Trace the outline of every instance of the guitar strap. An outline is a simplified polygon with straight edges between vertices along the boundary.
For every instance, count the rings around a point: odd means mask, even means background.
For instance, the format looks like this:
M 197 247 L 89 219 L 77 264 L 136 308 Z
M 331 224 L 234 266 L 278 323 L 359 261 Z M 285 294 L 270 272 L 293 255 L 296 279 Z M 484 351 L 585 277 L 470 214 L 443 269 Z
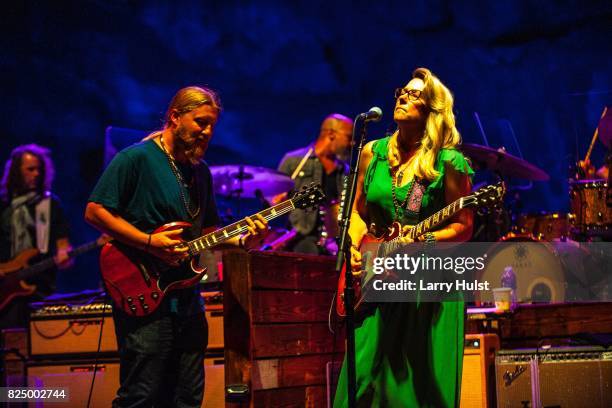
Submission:
M 36 247 L 43 254 L 48 252 L 51 220 L 50 201 L 50 192 L 45 192 L 42 197 L 35 192 L 32 192 L 21 196 L 15 197 L 11 200 L 11 258 L 25 250 L 35 247 L 32 236 L 29 231 L 35 231 L 36 237 Z M 34 206 L 34 219 L 30 213 L 29 206 Z
M 419 215 L 422 203 L 422 200 L 427 186 L 416 177 L 413 182 L 414 184 L 411 190 L 409 200 L 408 198 L 407 207 L 403 213 L 400 222 L 403 225 L 416 225 L 419 221 Z

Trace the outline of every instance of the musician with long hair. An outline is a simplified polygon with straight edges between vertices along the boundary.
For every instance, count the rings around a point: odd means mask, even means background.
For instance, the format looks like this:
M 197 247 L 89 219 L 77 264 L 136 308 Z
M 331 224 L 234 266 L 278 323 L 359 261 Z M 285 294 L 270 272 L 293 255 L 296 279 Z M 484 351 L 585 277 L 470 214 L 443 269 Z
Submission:
M 219 222 L 213 191 L 211 172 L 203 159 L 221 110 L 221 104 L 216 92 L 207 88 L 191 86 L 179 90 L 169 104 L 163 128 L 153 133 L 144 141 L 131 146 L 118 153 L 104 172 L 90 197 L 85 216 L 87 221 L 119 242 L 168 265 L 165 277 L 183 273 L 179 262 L 187 258 L 188 250 L 185 242 L 215 229 Z M 152 313 L 144 316 L 134 316 L 115 303 L 113 313 L 120 356 L 120 387 L 113 403 L 115 407 L 140 406 L 166 406 L 201 407 L 204 387 L 204 356 L 208 336 L 202 301 L 198 288 L 194 286 L 170 292 Z M 260 215 L 256 220 L 247 219 L 248 232 L 231 240 L 232 244 L 248 248 L 260 245 L 260 240 L 267 230 L 267 222 Z M 190 222 L 193 228 L 154 232 L 159 226 L 176 221 Z M 152 301 L 144 296 L 133 301 L 145 303 Z
M 398 128 L 391 136 L 370 142 L 364 148 L 361 164 L 358 170 L 358 183 L 349 232 L 352 241 L 351 260 L 354 273 L 360 272 L 362 258 L 358 248 L 372 223 L 380 230 L 398 220 L 404 227 L 404 231 L 457 199 L 470 193 L 472 171 L 463 155 L 456 148 L 460 141 L 453 112 L 453 95 L 429 69 L 421 68 L 414 71 L 412 79 L 403 87 L 396 90 L 394 116 Z M 435 303 L 385 303 L 377 305 L 365 318 L 357 323 L 356 335 L 357 406 L 367 407 L 456 407 L 459 403 L 464 337 L 464 302 L 455 300 Z M 433 243 L 439 241 L 466 241 L 471 237 L 473 216 L 469 210 L 462 210 L 439 229 L 420 236 L 416 240 Z M 346 361 L 338 383 L 334 406 L 339 407 L 347 406 Z M 408 245 L 412 240 L 406 235 L 402 240 Z
M 50 149 L 35 144 L 17 146 L 11 153 L 9 159 L 6 163 L 0 186 L 0 262 L 7 262 L 26 250 L 37 249 L 41 255 L 29 261 L 33 262 L 40 258 L 53 256 L 58 268 L 66 268 L 72 265 L 68 254 L 71 249 L 69 238 L 69 226 L 58 197 L 50 192 L 54 176 L 54 170 Z M 56 277 L 56 268 L 50 268 L 28 279 L 28 284 L 36 284 L 36 289 L 32 296 L 18 297 L 12 300 L 0 313 L 0 328 L 11 327 L 26 327 L 29 315 L 27 303 L 49 295 L 55 291 Z

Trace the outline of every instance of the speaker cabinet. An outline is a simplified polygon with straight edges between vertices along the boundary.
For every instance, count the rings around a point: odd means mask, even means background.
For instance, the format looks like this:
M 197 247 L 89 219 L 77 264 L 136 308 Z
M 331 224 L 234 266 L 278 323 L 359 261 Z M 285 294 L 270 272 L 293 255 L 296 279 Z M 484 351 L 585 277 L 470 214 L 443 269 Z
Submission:
M 102 330 L 102 337 L 100 347 L 100 352 L 117 352 L 117 347 L 114 323 L 111 315 L 103 317 L 69 317 L 49 319 L 33 320 L 30 323 L 30 356 L 40 356 L 88 354 L 95 354 L 98 350 L 99 337 Z
M 69 407 L 86 407 L 94 372 L 94 361 L 82 361 L 68 362 L 64 361 L 56 363 L 30 363 L 27 368 L 27 379 L 29 387 L 44 388 L 69 388 Z M 90 407 L 110 407 L 119 385 L 119 364 L 116 359 L 99 361 L 95 369 L 95 378 Z M 58 404 L 49 403 L 48 405 L 66 406 L 66 403 L 56 403 Z
M 205 386 L 204 397 L 202 407 L 210 408 L 223 407 L 225 406 L 225 375 L 223 354 L 216 356 L 207 356 L 204 363 L 205 367 Z
M 529 349 L 517 351 L 500 351 L 496 359 L 497 403 L 499 408 L 522 407 L 538 407 L 537 402 L 531 397 L 538 396 L 543 407 L 571 407 L 608 408 L 612 406 L 612 352 L 598 347 L 573 347 L 542 350 Z
M 208 325 L 208 344 L 207 349 L 209 350 L 218 351 L 224 348 L 224 344 L 223 309 L 222 305 L 207 305 L 205 313 Z
M 498 336 L 494 334 L 467 334 L 465 338 L 465 343 L 463 363 L 460 408 L 485 408 L 494 407 L 495 379 L 494 375 L 495 363 L 495 356 L 500 344 Z
M 0 387 L 24 387 L 25 365 L 28 356 L 27 351 L 27 333 L 25 329 L 19 328 L 12 328 L 10 329 L 4 329 L 0 331 L 0 348 L 3 352 L 0 353 L 1 362 L 0 363 Z

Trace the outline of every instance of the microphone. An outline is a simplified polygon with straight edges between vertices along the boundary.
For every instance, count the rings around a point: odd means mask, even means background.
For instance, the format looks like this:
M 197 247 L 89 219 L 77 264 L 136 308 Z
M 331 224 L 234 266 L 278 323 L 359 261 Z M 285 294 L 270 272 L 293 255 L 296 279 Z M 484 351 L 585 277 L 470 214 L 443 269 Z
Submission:
M 365 113 L 361 113 L 358 117 L 366 122 L 367 122 L 371 121 L 376 122 L 380 121 L 382 117 L 382 111 L 379 107 L 373 106 L 369 111 Z

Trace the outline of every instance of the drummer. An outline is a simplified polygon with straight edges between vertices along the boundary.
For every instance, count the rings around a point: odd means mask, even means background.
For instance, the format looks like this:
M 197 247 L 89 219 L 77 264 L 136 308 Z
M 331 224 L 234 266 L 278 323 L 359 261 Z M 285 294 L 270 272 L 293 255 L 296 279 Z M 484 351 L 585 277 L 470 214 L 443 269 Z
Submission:
M 295 180 L 295 190 L 300 190 L 303 186 L 312 182 L 321 183 L 328 200 L 322 211 L 329 211 L 332 205 L 338 201 L 342 188 L 344 176 L 348 171 L 348 166 L 342 159 L 346 160 L 352 140 L 352 120 L 342 114 L 334 113 L 327 116 L 322 122 L 319 134 L 316 140 L 308 146 L 286 153 L 278 166 L 279 171 L 286 174 Z M 320 212 L 312 211 L 295 210 L 289 215 L 289 220 L 296 235 L 288 244 L 286 249 L 294 252 L 314 254 L 329 254 L 335 252 L 335 244 L 332 237 L 325 237 L 324 224 Z M 283 193 L 272 200 L 275 205 L 287 197 L 287 193 Z
M 607 180 L 609 175 L 609 169 L 605 164 L 596 170 L 589 159 L 585 161 L 582 160 L 578 162 L 578 167 L 582 174 L 584 174 L 584 177 L 589 179 L 594 178 Z M 577 178 L 582 178 L 581 176 Z

